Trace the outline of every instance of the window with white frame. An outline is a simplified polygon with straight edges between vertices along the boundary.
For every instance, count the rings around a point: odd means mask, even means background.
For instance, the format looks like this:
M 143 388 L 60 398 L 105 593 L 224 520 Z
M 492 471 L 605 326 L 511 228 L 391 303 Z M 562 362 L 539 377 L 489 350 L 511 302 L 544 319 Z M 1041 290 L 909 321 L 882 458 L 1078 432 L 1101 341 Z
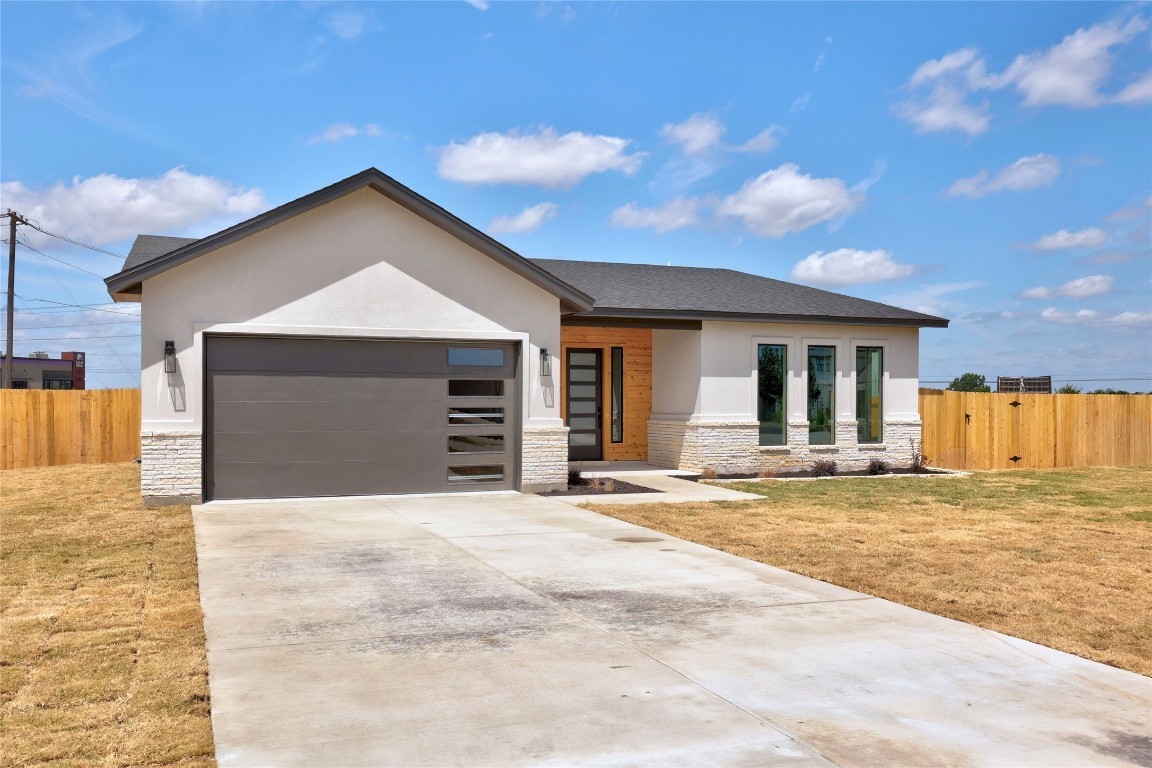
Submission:
M 883 429 L 882 424 L 883 402 L 883 348 L 874 346 L 861 346 L 856 348 L 856 414 L 859 443 L 882 443 Z
M 809 445 L 831 445 L 835 443 L 835 402 L 836 350 L 835 346 L 825 345 L 810 345 L 808 349 L 808 401 Z

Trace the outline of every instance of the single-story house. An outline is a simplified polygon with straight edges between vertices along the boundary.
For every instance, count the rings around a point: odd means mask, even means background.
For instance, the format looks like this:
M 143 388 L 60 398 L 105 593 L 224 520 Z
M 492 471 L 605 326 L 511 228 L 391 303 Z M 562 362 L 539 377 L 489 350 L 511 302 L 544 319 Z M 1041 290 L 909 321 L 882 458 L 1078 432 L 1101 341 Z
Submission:
M 150 504 L 224 499 L 505 490 L 535 491 L 565 487 L 569 460 L 639 460 L 663 467 L 735 473 L 809 464 L 820 457 L 834 459 L 844 468 L 865 465 L 873 456 L 906 465 L 919 444 L 918 335 L 920 327 L 947 327 L 943 318 L 731 270 L 525 258 L 374 168 L 199 240 L 140 235 L 120 271 L 105 281 L 114 299 L 142 303 L 142 494 Z

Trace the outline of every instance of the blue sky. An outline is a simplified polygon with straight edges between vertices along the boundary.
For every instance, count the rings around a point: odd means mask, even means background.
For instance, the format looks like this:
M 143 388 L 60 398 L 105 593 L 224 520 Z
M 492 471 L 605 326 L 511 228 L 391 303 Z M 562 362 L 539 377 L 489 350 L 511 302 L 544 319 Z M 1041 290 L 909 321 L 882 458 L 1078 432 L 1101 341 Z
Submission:
M 921 332 L 921 379 L 945 382 L 966 371 L 995 375 L 1051 375 L 1087 387 L 1152 388 L 1152 5 L 1096 3 L 306 3 L 0 3 L 0 204 L 30 216 L 44 229 L 122 255 L 137 233 L 202 236 L 374 165 L 526 256 L 726 267 L 806 283 L 949 317 L 951 328 Z M 135 305 L 109 304 L 100 276 L 117 271 L 118 259 L 23 228 L 17 268 L 17 353 L 71 349 L 89 352 L 90 386 L 137 386 L 139 347 Z

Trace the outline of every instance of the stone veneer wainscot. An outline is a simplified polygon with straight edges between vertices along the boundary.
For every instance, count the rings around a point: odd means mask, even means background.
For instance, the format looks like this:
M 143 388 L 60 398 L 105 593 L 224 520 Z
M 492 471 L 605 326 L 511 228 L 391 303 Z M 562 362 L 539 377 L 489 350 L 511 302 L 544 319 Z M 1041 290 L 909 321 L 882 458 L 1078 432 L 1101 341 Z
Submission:
M 857 443 L 856 421 L 837 421 L 837 442 L 832 445 L 809 445 L 809 422 L 788 422 L 786 446 L 759 446 L 759 426 L 757 422 L 700 422 L 653 419 L 648 422 L 649 462 L 656 466 L 699 472 L 709 467 L 721 475 L 778 470 L 793 470 L 809 467 L 817 460 L 834 460 L 841 471 L 863 470 L 874 457 L 888 462 L 893 468 L 910 466 L 915 453 L 921 446 L 921 421 L 889 420 L 883 424 L 883 442 L 878 444 Z
M 523 492 L 530 493 L 552 490 L 563 490 L 567 488 L 568 454 L 568 426 L 556 427 L 528 427 L 523 430 L 522 443 L 521 484 Z
M 142 432 L 141 437 L 141 493 L 146 506 L 156 506 L 178 504 L 199 504 L 202 500 L 202 437 L 200 432 Z

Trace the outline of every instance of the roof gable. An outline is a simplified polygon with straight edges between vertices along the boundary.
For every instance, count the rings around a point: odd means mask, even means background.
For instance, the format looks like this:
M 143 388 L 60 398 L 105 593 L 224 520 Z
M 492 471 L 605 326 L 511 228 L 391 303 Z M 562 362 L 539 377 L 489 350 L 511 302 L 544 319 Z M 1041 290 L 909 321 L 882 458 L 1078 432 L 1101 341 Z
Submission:
M 593 304 L 591 298 L 437 205 L 373 167 L 353 176 L 209 236 L 194 240 L 154 236 L 138 237 L 121 271 L 105 279 L 109 292 L 116 299 L 139 292 L 142 281 L 268 228 L 288 219 L 364 188 L 370 188 L 443 230 L 560 299 L 563 307 L 570 311 L 590 310 Z

